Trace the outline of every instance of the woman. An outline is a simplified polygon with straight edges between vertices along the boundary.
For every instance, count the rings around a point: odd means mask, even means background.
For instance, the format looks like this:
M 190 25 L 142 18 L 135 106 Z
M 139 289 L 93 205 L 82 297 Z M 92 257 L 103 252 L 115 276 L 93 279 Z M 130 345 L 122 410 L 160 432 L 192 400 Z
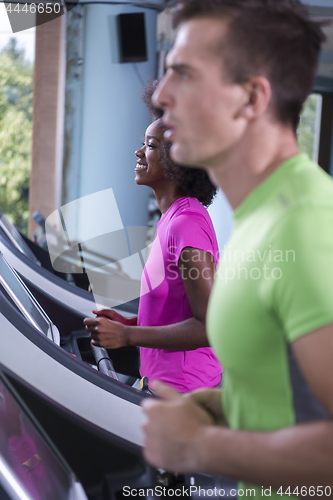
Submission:
M 93 311 L 98 317 L 84 319 L 85 329 L 90 332 L 93 344 L 107 348 L 117 348 L 129 345 L 140 346 L 141 367 L 139 373 L 150 381 L 157 378 L 167 383 L 180 392 L 187 392 L 202 387 L 214 387 L 220 383 L 222 369 L 208 345 L 205 324 L 207 304 L 213 283 L 218 250 L 214 229 L 207 211 L 202 205 L 209 206 L 216 192 L 205 171 L 181 167 L 170 161 L 169 144 L 162 138 L 165 129 L 160 117 L 147 128 L 144 145 L 135 152 L 138 159 L 135 171 L 135 183 L 152 187 L 162 216 L 157 225 L 156 235 L 142 276 L 140 301 L 138 317 L 128 319 L 111 310 Z M 152 85 L 145 95 L 149 105 L 153 89 Z M 160 111 L 153 109 L 156 115 Z

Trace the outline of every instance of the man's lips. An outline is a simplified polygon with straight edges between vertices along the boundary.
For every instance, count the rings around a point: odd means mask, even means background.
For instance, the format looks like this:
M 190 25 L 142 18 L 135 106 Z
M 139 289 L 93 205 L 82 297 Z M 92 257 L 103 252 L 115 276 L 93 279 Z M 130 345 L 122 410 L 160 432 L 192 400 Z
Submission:
M 166 140 L 170 141 L 174 135 L 176 131 L 175 125 L 171 122 L 170 117 L 168 117 L 164 116 L 162 119 L 163 123 L 167 129 L 163 134 L 165 139 Z
M 169 128 L 164 132 L 164 136 L 165 140 L 170 141 L 172 141 L 173 136 L 174 138 L 175 132 L 175 128 L 171 127 Z

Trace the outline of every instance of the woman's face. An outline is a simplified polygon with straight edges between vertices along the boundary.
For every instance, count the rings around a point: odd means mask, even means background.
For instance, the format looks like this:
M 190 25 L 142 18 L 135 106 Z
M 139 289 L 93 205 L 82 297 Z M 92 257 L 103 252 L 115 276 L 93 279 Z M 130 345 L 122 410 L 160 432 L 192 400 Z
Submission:
M 155 120 L 147 129 L 145 135 L 145 141 L 142 147 L 135 152 L 135 154 L 138 158 L 135 170 L 136 175 L 135 182 L 139 185 L 146 185 L 153 188 L 161 184 L 166 180 L 160 158 L 160 151 L 162 146 L 163 136 L 163 132 L 160 120 Z

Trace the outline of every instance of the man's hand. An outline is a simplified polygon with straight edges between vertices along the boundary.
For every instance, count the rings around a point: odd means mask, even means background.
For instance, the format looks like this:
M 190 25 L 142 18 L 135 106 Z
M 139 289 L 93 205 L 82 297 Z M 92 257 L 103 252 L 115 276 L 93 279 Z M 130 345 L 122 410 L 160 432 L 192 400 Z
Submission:
M 222 407 L 222 389 L 206 388 L 208 389 L 199 389 L 193 392 L 185 394 L 184 397 L 191 400 L 195 404 L 200 406 L 209 413 L 215 425 L 222 425 L 226 426 L 228 425 L 225 418 Z
M 129 345 L 126 333 L 126 326 L 120 322 L 109 320 L 105 315 L 101 315 L 94 318 L 85 318 L 83 322 L 87 331 L 90 332 L 90 336 L 92 344 L 99 347 L 103 347 L 109 349 L 115 349 Z
M 147 460 L 156 467 L 160 467 L 170 471 L 175 471 L 181 473 L 193 472 L 200 469 L 199 456 L 198 450 L 200 450 L 204 432 L 208 426 L 214 424 L 210 413 L 204 410 L 202 405 L 196 404 L 195 399 L 190 397 L 185 397 L 159 381 L 155 381 L 152 385 L 154 392 L 162 400 L 145 399 L 142 404 L 143 409 L 146 414 L 147 419 L 143 426 L 145 434 L 144 449 L 144 455 Z

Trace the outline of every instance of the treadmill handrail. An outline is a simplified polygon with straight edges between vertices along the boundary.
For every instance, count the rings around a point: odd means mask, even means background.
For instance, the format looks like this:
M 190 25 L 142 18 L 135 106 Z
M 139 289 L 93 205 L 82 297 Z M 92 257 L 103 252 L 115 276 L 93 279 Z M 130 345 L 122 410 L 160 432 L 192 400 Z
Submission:
M 119 381 L 119 379 L 106 349 L 102 347 L 98 347 L 90 343 L 97 366 L 99 371 L 109 377 L 115 380 Z

